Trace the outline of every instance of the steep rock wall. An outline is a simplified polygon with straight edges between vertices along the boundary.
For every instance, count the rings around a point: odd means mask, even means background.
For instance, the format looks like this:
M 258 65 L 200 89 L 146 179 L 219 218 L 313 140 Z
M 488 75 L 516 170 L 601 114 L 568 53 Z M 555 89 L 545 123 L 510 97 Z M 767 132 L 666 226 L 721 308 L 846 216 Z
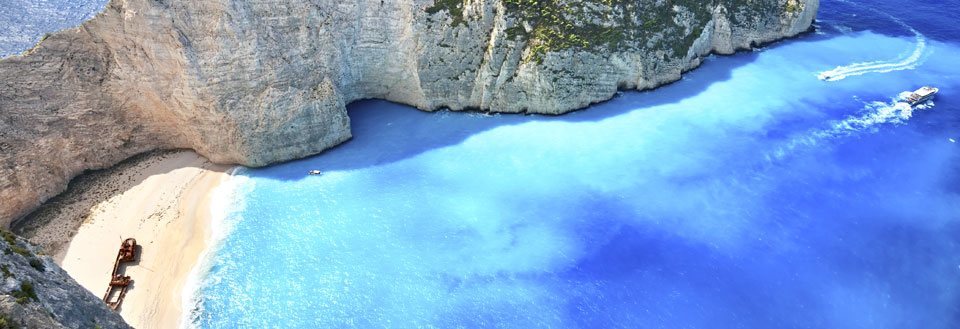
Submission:
M 382 98 L 430 111 L 445 107 L 501 112 L 559 114 L 611 98 L 618 89 L 648 89 L 676 80 L 711 52 L 725 54 L 807 31 L 816 14 L 819 0 L 590 0 L 303 0 L 221 0 L 199 1 L 151 0 L 111 0 L 104 12 L 80 27 L 53 34 L 24 55 L 0 60 L 0 175 L 0 224 L 7 224 L 63 190 L 70 179 L 85 170 L 107 167 L 135 154 L 156 149 L 191 148 L 216 162 L 260 166 L 315 154 L 351 138 L 345 104 L 364 98 Z
M 11 232 L 1 231 L 0 236 L 0 296 L 0 328 L 130 328 L 122 319 L 119 314 L 107 308 L 104 302 L 82 287 L 48 257 L 37 255 L 33 246 L 15 237 Z

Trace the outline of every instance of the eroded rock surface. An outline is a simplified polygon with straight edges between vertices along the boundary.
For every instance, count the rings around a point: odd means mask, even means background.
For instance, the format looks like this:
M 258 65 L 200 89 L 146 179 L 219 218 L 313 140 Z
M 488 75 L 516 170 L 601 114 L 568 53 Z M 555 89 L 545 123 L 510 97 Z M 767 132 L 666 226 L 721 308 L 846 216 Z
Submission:
M 34 247 L 11 233 L 3 230 L 0 242 L 0 297 L 0 328 L 130 328 L 117 313 L 107 308 L 103 301 L 82 287 L 48 257 L 37 255 Z M 108 278 L 105 278 L 104 290 Z

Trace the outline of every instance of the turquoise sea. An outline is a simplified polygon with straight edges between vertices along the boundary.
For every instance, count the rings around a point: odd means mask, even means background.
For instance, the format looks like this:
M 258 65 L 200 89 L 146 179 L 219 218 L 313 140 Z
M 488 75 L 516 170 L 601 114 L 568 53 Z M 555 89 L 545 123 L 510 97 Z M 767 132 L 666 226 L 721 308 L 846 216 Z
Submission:
M 544 328 L 960 328 L 960 63 L 960 1 L 823 1 L 815 32 L 751 52 L 711 59 L 680 82 L 649 92 L 624 92 L 610 101 L 560 117 L 422 111 L 382 101 L 363 101 L 349 105 L 354 139 L 319 156 L 260 169 L 241 169 L 220 191 L 217 245 L 195 279 L 196 293 L 185 299 L 190 324 L 199 328 Z M 926 85 L 940 87 L 938 98 L 915 109 L 895 102 L 902 93 Z M 311 169 L 323 170 L 323 176 L 305 175 Z
M 825 0 L 816 33 L 735 56 L 713 58 L 679 82 L 651 92 L 627 92 L 608 102 L 562 117 L 423 112 L 382 101 L 362 101 L 349 106 L 355 139 L 319 156 L 262 169 L 239 171 L 231 208 L 221 229 L 226 233 L 202 279 L 191 321 L 199 328 L 270 327 L 299 328 L 379 327 L 490 328 L 960 328 L 960 143 L 960 45 L 959 6 L 936 2 L 867 1 L 855 4 Z M 940 97 L 916 110 L 894 101 L 902 93 L 925 85 L 940 87 Z M 326 172 L 321 177 L 304 175 L 313 168 Z

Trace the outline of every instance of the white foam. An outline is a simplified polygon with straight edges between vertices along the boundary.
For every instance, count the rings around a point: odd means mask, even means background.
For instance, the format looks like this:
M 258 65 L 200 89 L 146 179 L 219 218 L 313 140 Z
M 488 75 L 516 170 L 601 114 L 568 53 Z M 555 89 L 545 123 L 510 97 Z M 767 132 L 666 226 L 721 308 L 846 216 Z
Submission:
M 931 108 L 935 106 L 935 103 L 932 101 L 927 101 L 927 102 L 914 106 L 915 109 L 920 110 L 925 110 Z
M 872 102 L 865 105 L 860 115 L 852 115 L 842 120 L 833 122 L 829 128 L 811 131 L 805 134 L 793 138 L 783 146 L 777 149 L 766 157 L 768 161 L 781 160 L 794 152 L 798 147 L 812 147 L 817 145 L 821 142 L 848 136 L 859 133 L 872 131 L 882 124 L 903 124 L 912 117 L 914 110 L 933 108 L 933 102 L 928 102 L 912 107 L 907 103 L 900 101 L 900 97 L 886 103 L 882 102 Z
M 828 34 L 822 29 L 818 27 L 822 26 L 827 26 L 833 29 L 841 32 L 845 34 L 852 33 L 853 29 L 836 21 L 818 20 L 815 24 L 819 24 L 817 26 L 816 33 L 817 35 Z
M 896 71 L 915 69 L 921 63 L 926 47 L 927 40 L 921 33 L 894 16 L 871 8 L 865 8 L 887 17 L 899 25 L 912 32 L 915 37 L 915 46 L 912 52 L 906 56 L 902 56 L 897 59 L 888 61 L 876 61 L 857 63 L 837 67 L 833 69 L 818 73 L 818 79 L 826 81 L 838 81 L 849 77 L 862 75 L 872 73 L 886 73 Z M 847 1 L 840 1 L 853 5 L 858 5 Z
M 886 73 L 896 71 L 915 69 L 920 63 L 926 47 L 926 41 L 923 36 L 918 34 L 917 36 L 915 49 L 908 57 L 895 61 L 878 61 L 852 64 L 835 68 L 831 70 L 820 72 L 818 78 L 825 81 L 838 81 L 849 77 L 862 75 L 872 73 Z
M 208 247 L 201 254 L 184 283 L 181 305 L 182 313 L 179 328 L 196 328 L 195 320 L 201 303 L 200 294 L 200 287 L 212 264 L 212 257 L 221 247 L 223 242 L 233 229 L 241 218 L 237 215 L 246 207 L 242 197 L 254 189 L 254 181 L 245 176 L 239 175 L 244 167 L 235 167 L 228 172 L 229 177 L 211 191 L 210 212 L 210 233 L 211 237 Z

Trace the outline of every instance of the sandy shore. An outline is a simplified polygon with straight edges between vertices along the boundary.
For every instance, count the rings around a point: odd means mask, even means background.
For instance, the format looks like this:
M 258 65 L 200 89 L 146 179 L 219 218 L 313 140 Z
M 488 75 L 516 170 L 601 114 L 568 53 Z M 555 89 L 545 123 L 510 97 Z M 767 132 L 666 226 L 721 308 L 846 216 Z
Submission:
M 225 173 L 230 167 L 216 165 L 192 152 L 182 151 L 145 159 L 100 177 L 99 186 L 114 189 L 85 212 L 85 218 L 68 243 L 54 250 L 55 258 L 66 271 L 83 286 L 98 296 L 104 296 L 117 251 L 123 238 L 134 237 L 141 247 L 139 262 L 126 267 L 125 271 L 134 281 L 119 312 L 127 322 L 137 328 L 174 328 L 180 326 L 184 285 L 191 271 L 210 242 L 210 207 L 211 191 L 230 175 Z M 47 235 L 68 235 L 72 232 L 46 232 Z

